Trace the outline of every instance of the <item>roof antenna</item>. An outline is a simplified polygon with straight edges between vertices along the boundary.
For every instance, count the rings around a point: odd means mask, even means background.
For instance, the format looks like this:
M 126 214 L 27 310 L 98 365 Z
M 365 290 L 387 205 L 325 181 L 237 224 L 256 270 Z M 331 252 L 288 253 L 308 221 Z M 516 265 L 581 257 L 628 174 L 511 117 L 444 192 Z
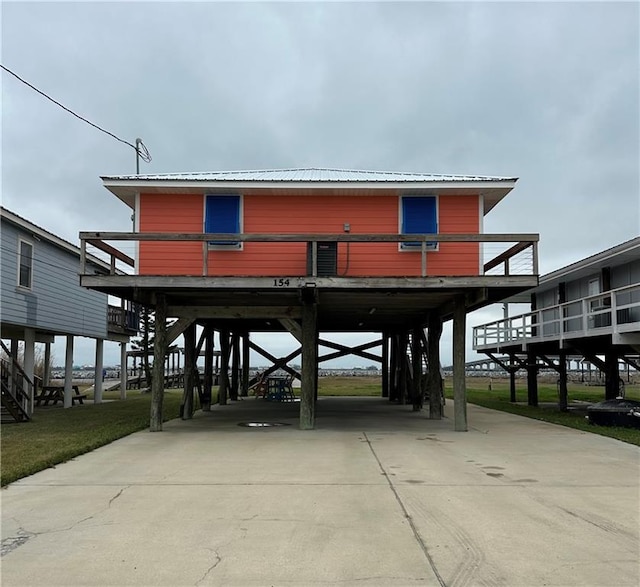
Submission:
M 139 175 L 140 151 L 140 145 L 143 144 L 141 139 L 140 138 L 136 138 L 135 142 L 136 148 L 135 147 L 136 155 L 136 175 Z
M 141 138 L 136 138 L 135 142 L 136 160 L 136 174 L 139 175 L 139 165 L 140 159 L 148 163 L 152 160 L 151 156 L 147 148 L 144 144 Z

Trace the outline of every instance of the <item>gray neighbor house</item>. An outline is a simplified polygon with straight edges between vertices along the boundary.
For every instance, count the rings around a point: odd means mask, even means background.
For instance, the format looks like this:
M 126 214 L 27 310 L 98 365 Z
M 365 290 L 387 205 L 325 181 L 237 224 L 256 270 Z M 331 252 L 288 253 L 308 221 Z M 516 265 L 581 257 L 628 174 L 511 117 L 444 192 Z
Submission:
M 540 277 L 539 285 L 506 301 L 515 303 L 524 302 L 531 304 L 531 311 L 478 326 L 474 330 L 473 349 L 486 354 L 511 374 L 512 402 L 515 395 L 515 373 L 520 369 L 527 369 L 528 404 L 537 405 L 537 373 L 542 368 L 552 368 L 558 372 L 560 408 L 567 408 L 567 362 L 571 360 L 587 361 L 604 373 L 605 399 L 612 399 L 621 394 L 620 366 L 625 364 L 638 371 L 640 366 L 640 236 L 620 244 Z
M 72 381 L 74 337 L 87 337 L 96 340 L 95 380 L 94 401 L 99 403 L 102 399 L 103 342 L 109 340 L 121 343 L 121 364 L 126 365 L 126 344 L 137 331 L 137 317 L 131 305 L 110 306 L 108 295 L 81 287 L 79 283 L 81 249 L 1 206 L 1 268 L 0 323 L 3 353 L 2 362 L 2 396 L 3 418 L 21 421 L 30 420 L 34 407 L 34 397 L 37 392 L 34 375 L 37 342 L 44 345 L 42 386 L 48 385 L 52 344 L 55 336 L 66 336 L 64 407 L 72 407 Z M 89 270 L 95 275 L 109 272 L 110 266 L 94 256 L 87 259 Z M 23 346 L 22 365 L 17 361 L 20 342 Z M 126 369 L 121 369 L 121 386 L 126 384 Z

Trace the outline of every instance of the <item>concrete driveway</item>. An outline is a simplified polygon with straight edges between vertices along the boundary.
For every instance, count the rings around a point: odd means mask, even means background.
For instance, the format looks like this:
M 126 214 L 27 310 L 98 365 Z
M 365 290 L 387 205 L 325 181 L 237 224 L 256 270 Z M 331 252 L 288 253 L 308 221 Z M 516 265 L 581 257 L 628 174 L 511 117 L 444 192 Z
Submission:
M 2 585 L 195 585 L 334 585 L 537 586 L 542 585 L 617 586 L 640 584 L 639 551 L 640 449 L 611 439 L 477 407 L 469 406 L 470 432 L 454 433 L 452 420 L 429 421 L 425 415 L 377 398 L 320 398 L 316 431 L 297 430 L 297 406 L 250 399 L 206 413 L 198 412 L 193 420 L 168 422 L 163 433 L 139 432 L 67 463 L 14 483 L 2 492 Z M 258 429 L 237 426 L 246 421 L 280 422 L 292 425 Z

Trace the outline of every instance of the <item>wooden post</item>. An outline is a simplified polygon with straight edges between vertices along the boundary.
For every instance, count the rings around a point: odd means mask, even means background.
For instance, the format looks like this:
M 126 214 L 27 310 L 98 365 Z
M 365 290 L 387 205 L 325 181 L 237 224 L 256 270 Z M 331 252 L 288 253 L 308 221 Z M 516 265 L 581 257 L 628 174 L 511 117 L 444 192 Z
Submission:
M 194 394 L 196 359 L 196 323 L 192 322 L 184 331 L 185 355 L 184 362 L 185 366 L 184 389 L 181 410 L 181 418 L 184 420 L 193 418 L 194 408 Z
M 126 400 L 127 384 L 128 376 L 127 353 L 127 343 L 123 342 L 120 345 L 120 400 Z
M 466 378 L 465 370 L 466 356 L 465 344 L 466 338 L 466 310 L 465 299 L 462 295 L 456 297 L 454 304 L 453 321 L 453 377 L 454 399 L 454 429 L 457 431 L 467 431 Z
M 214 331 L 212 325 L 208 323 L 204 325 L 205 335 L 205 360 L 203 382 L 203 400 L 202 411 L 211 411 L 213 380 L 213 363 L 214 341 Z
M 515 355 L 511 354 L 510 357 L 510 366 L 509 370 L 510 382 L 510 402 L 514 403 L 517 401 L 516 392 L 516 375 L 517 371 L 516 364 L 516 359 Z
M 389 336 L 387 332 L 382 332 L 382 364 L 381 368 L 382 382 L 382 398 L 389 398 Z
M 428 376 L 429 412 L 429 419 L 439 420 L 442 419 L 442 379 L 440 371 L 440 343 L 443 326 L 441 316 L 435 312 L 429 313 L 428 328 L 427 350 Z
M 230 398 L 233 401 L 237 401 L 239 394 L 240 366 L 240 349 L 239 345 L 240 341 L 240 337 L 239 333 L 236 329 L 232 334 L 232 341 L 231 345 L 232 351 L 232 370 L 231 375 Z
M 537 375 L 538 371 L 537 362 L 537 356 L 534 350 L 529 346 L 527 350 L 527 380 L 528 402 L 528 406 L 538 407 L 538 394 Z
M 101 339 L 96 339 L 95 352 L 94 381 L 94 403 L 97 404 L 102 403 L 103 383 L 103 367 L 104 341 Z
M 620 394 L 620 382 L 618 360 L 618 356 L 613 348 L 609 348 L 604 354 L 605 395 L 605 400 L 614 399 Z
M 156 296 L 156 309 L 154 351 L 154 357 L 152 374 L 151 397 L 150 420 L 150 431 L 161 431 L 163 420 L 164 378 L 164 357 L 166 353 L 167 345 L 166 320 L 167 314 L 167 305 L 165 295 L 159 292 Z
M 413 328 L 412 333 L 411 353 L 412 359 L 412 397 L 413 411 L 421 411 L 423 407 L 423 403 L 422 368 L 422 363 L 423 353 L 421 340 L 422 328 L 418 325 Z
M 404 331 L 398 335 L 398 366 L 399 370 L 398 385 L 398 402 L 401 406 L 406 404 L 406 400 L 408 384 L 408 369 L 407 350 L 408 336 L 406 331 Z
M 44 364 L 42 385 L 46 386 L 50 385 L 51 365 L 51 343 L 47 342 L 45 345 Z
M 559 381 L 558 379 L 559 407 L 560 411 L 568 411 L 568 399 L 567 376 L 567 359 L 566 357 L 567 353 L 564 349 L 559 351 L 558 365 Z
M 72 407 L 72 391 L 73 365 L 74 343 L 74 335 L 67 335 L 66 342 L 65 365 L 65 373 L 64 396 L 63 404 L 64 408 L 68 408 Z
M 317 342 L 317 305 L 312 302 L 304 302 L 302 309 L 302 361 L 300 411 L 300 429 L 306 430 L 315 428 L 315 404 L 318 349 Z
M 248 397 L 249 393 L 249 381 L 250 361 L 249 332 L 242 332 L 242 372 L 241 395 L 244 397 Z
M 398 349 L 399 345 L 397 333 L 393 333 L 390 338 L 390 366 L 389 370 L 390 386 L 390 391 L 389 400 L 394 402 L 398 400 Z
M 230 348 L 229 331 L 225 329 L 220 331 L 220 344 L 221 358 L 219 380 L 219 405 L 227 405 L 229 385 L 229 370 Z

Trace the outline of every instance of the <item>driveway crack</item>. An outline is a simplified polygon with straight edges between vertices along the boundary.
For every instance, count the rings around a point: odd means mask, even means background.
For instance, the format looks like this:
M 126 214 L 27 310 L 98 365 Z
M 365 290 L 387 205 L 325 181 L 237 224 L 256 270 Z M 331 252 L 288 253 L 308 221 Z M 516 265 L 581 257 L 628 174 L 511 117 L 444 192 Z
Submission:
M 374 449 L 370 440 L 365 431 L 363 434 L 365 440 L 382 473 L 385 478 L 411 529 L 415 539 L 426 558 L 441 587 L 447 587 L 437 568 L 433 559 L 428 551 L 427 547 L 422 539 L 414 522 L 396 489 L 383 465 Z

